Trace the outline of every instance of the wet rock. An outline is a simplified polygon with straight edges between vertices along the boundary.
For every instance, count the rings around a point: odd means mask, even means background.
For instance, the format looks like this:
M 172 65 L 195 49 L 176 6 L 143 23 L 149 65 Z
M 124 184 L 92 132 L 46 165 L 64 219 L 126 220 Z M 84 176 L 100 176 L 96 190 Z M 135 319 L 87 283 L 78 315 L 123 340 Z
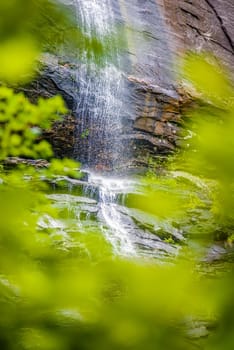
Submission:
M 217 241 L 212 244 L 206 245 L 203 246 L 203 250 L 201 250 L 201 246 L 199 246 L 199 254 L 203 254 L 202 255 L 200 262 L 198 266 L 199 272 L 204 275 L 214 278 L 221 277 L 232 271 L 234 259 L 234 251 L 233 246 L 221 241 Z
M 60 215 L 65 219 L 73 219 L 71 218 L 77 219 L 78 222 L 85 220 L 95 220 L 98 213 L 98 209 L 97 202 L 94 200 L 86 197 L 82 197 L 68 194 L 52 194 L 46 196 L 53 201 L 56 208 L 60 211 Z
M 65 231 L 66 225 L 61 221 L 63 220 L 58 220 L 48 215 L 44 215 L 39 219 L 37 224 L 39 229 L 46 229 L 48 228 L 56 230 L 63 231 L 65 235 L 66 234 Z
M 155 236 L 159 240 L 163 240 L 164 238 L 165 242 L 168 238 L 172 238 L 175 242 L 183 242 L 185 239 L 182 234 L 180 230 L 172 225 L 171 223 L 166 220 L 160 220 L 156 217 L 136 209 L 132 209 L 124 207 L 119 207 L 119 210 L 126 215 L 127 215 L 136 223 L 138 227 L 146 231 L 147 232 L 154 234 Z
M 26 159 L 18 157 L 9 157 L 5 159 L 4 158 L 3 164 L 5 168 L 13 168 L 19 165 L 25 165 L 32 166 L 36 168 L 46 168 L 49 166 L 49 162 L 44 159 Z
M 78 196 L 87 196 L 97 201 L 99 197 L 99 191 L 98 186 L 89 182 L 85 180 L 79 180 L 70 178 L 66 176 L 58 176 L 51 180 L 50 178 L 49 182 L 51 186 L 54 191 L 61 189 L 67 192 L 74 194 Z
M 77 122 L 76 118 L 72 115 L 64 116 L 62 121 L 56 121 L 51 129 L 43 131 L 42 138 L 48 141 L 52 146 L 55 157 L 60 158 L 73 158 L 75 143 L 76 145 L 76 128 Z
M 55 156 L 61 158 L 67 157 L 69 158 L 73 158 L 75 143 L 76 145 L 76 138 L 77 118 L 73 112 L 76 110 L 78 89 L 76 74 L 78 68 L 76 66 L 64 63 L 59 57 L 51 54 L 45 54 L 39 64 L 38 72 L 38 77 L 28 85 L 20 88 L 31 101 L 36 103 L 38 97 L 49 98 L 57 95 L 61 95 L 70 111 L 69 115 L 65 115 L 61 121 L 57 121 L 53 124 L 52 128 L 43 132 L 42 137 L 48 141 L 52 145 Z
M 58 176 L 51 180 L 51 182 L 52 184 L 60 186 L 66 188 L 71 187 L 72 189 L 76 187 L 83 186 L 81 187 L 89 186 L 89 182 L 88 182 L 84 180 L 80 180 L 71 178 L 67 176 Z
M 48 197 L 48 198 L 55 202 L 68 205 L 86 204 L 95 205 L 98 203 L 94 200 L 86 197 L 82 197 L 68 194 L 51 194 L 46 196 Z
M 202 260 L 205 262 L 209 263 L 213 263 L 219 261 L 224 261 L 228 259 L 228 249 L 221 245 L 215 244 L 210 247 L 209 247 L 204 259 Z
M 122 227 L 127 230 L 131 239 L 132 244 L 136 247 L 138 254 L 144 256 L 151 256 L 157 258 L 163 259 L 166 257 L 171 256 L 169 257 L 175 256 L 178 252 L 178 246 L 171 244 L 169 244 L 159 237 L 156 232 L 153 228 L 156 224 L 156 219 L 150 218 L 146 219 L 147 214 L 140 214 L 136 221 L 137 214 L 133 211 L 131 211 L 124 207 L 119 205 L 115 205 L 115 209 L 117 210 L 118 214 L 121 219 Z M 144 222 L 141 221 L 142 217 L 146 217 Z M 166 236 L 166 231 L 164 236 Z
M 187 322 L 186 326 L 187 330 L 187 334 L 189 338 L 194 339 L 198 339 L 209 336 L 210 335 L 210 331 L 214 326 L 214 320 L 213 322 L 203 321 L 198 321 L 192 320 L 194 321 Z

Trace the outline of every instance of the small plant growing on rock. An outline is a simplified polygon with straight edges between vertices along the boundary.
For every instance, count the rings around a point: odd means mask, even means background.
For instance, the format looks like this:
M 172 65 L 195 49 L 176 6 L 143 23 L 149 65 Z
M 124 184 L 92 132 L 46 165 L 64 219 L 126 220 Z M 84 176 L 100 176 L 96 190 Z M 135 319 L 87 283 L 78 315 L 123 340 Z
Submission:
M 85 129 L 81 134 L 81 138 L 83 139 L 88 138 L 88 137 L 90 133 L 89 129 Z

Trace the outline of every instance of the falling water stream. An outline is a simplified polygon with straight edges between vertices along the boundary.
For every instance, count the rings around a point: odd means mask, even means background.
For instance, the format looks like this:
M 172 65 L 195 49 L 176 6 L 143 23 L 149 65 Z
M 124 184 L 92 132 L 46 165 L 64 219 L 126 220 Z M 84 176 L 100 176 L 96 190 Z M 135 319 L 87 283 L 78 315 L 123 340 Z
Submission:
M 134 181 L 130 179 L 112 178 L 106 178 L 100 175 L 90 174 L 89 181 L 94 184 L 98 186 L 99 190 L 99 197 L 100 215 L 102 219 L 105 224 L 102 227 L 102 231 L 107 240 L 112 244 L 114 253 L 126 256 L 134 256 L 137 254 L 136 251 L 131 234 L 132 227 L 124 220 L 124 217 L 119 210 L 119 203 L 118 205 L 120 194 L 124 199 L 124 194 L 134 190 L 135 185 Z
M 89 38 L 95 37 L 107 47 L 108 51 L 105 56 L 100 57 L 93 49 L 82 52 L 79 58 L 80 66 L 77 72 L 77 79 L 79 86 L 79 90 L 78 103 L 76 112 L 79 120 L 77 134 L 78 134 L 76 148 L 78 148 L 80 156 L 80 161 L 88 167 L 98 169 L 109 169 L 115 167 L 120 158 L 122 149 L 119 136 L 122 132 L 121 113 L 123 96 L 123 73 L 121 70 L 121 57 L 118 46 L 114 36 L 115 24 L 113 10 L 110 0 L 74 0 L 77 20 L 83 29 L 85 35 Z
M 129 191 L 129 185 L 133 183 L 130 179 L 110 178 L 104 176 L 96 175 L 96 171 L 114 169 L 118 166 L 124 151 L 119 137 L 122 132 L 122 123 L 121 112 L 123 108 L 124 80 L 121 64 L 122 58 L 118 47 L 118 43 L 114 41 L 114 32 L 116 29 L 115 17 L 111 0 L 74 0 L 74 4 L 78 23 L 82 26 L 84 32 L 87 37 L 97 36 L 99 40 L 104 43 L 109 40 L 110 50 L 101 63 L 95 56 L 95 52 L 90 56 L 90 52 L 83 52 L 80 59 L 81 65 L 77 74 L 77 79 L 79 82 L 79 100 L 76 113 L 79 117 L 78 134 L 82 136 L 77 141 L 77 146 L 81 155 L 80 160 L 88 169 L 92 169 L 89 178 L 89 182 L 99 189 L 99 213 L 103 223 L 101 227 L 103 233 L 106 238 L 112 245 L 114 253 L 129 256 L 136 255 L 136 249 L 134 246 L 129 228 L 124 221 L 122 216 L 117 208 L 118 194 Z

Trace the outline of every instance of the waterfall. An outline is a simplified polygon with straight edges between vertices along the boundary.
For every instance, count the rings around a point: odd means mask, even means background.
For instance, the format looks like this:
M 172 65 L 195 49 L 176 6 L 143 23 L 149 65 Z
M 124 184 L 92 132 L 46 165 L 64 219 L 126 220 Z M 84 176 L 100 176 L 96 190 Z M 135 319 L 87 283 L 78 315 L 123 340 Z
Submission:
M 96 37 L 101 42 L 106 44 L 110 49 L 108 53 L 105 57 L 95 57 L 95 52 L 91 50 L 82 52 L 79 57 L 80 66 L 77 72 L 77 79 L 79 87 L 77 108 L 76 113 L 78 117 L 77 140 L 75 151 L 83 165 L 100 170 L 104 169 L 108 170 L 116 166 L 121 154 L 121 145 L 119 136 L 122 131 L 121 117 L 123 88 L 124 82 L 121 70 L 121 57 L 118 46 L 113 34 L 115 30 L 115 20 L 112 5 L 110 0 L 74 0 L 74 6 L 76 10 L 77 21 L 81 26 L 85 35 L 89 38 Z
M 135 136 L 133 128 L 133 121 L 138 115 L 143 105 L 151 103 L 141 94 L 137 93 L 138 85 L 134 85 L 127 77 L 133 74 L 138 82 L 145 81 L 152 85 L 159 76 L 159 72 L 164 72 L 164 62 L 168 60 L 164 56 L 157 72 L 154 71 L 155 61 L 158 61 L 158 53 L 164 52 L 164 41 L 158 40 L 157 34 L 162 28 L 156 3 L 146 0 L 143 5 L 136 0 L 129 2 L 125 0 L 71 0 L 75 11 L 77 24 L 82 30 L 87 40 L 83 50 L 75 54 L 77 57 L 75 66 L 76 72 L 74 85 L 77 103 L 73 111 L 77 117 L 77 130 L 74 157 L 80 161 L 89 174 L 84 195 L 93 199 L 92 187 L 98 193 L 97 198 L 98 213 L 97 224 L 104 236 L 111 244 L 115 254 L 125 256 L 150 255 L 157 250 L 159 256 L 165 256 L 176 253 L 176 248 L 168 245 L 155 235 L 154 221 L 144 227 L 139 222 L 139 214 L 125 207 L 124 202 L 120 203 L 119 198 L 136 190 L 137 183 L 127 177 L 123 178 L 119 176 L 119 169 L 123 167 L 125 171 L 131 153 L 130 149 L 136 148 L 134 142 L 129 146 Z M 93 38 L 97 38 L 107 50 L 101 57 L 97 55 L 90 44 Z M 119 46 L 120 33 L 122 34 L 121 41 L 127 43 L 125 48 Z M 103 175 L 108 171 L 112 171 L 112 176 Z M 124 24 L 126 36 L 121 28 Z M 165 83 L 167 74 L 163 74 Z M 155 48 L 158 52 L 154 54 Z
M 78 97 L 78 102 L 76 112 L 78 118 L 77 141 L 75 153 L 77 153 L 80 161 L 86 168 L 98 171 L 113 170 L 119 165 L 124 153 L 123 146 L 121 142 L 121 135 L 123 131 L 122 122 L 122 118 L 124 86 L 124 78 L 122 68 L 122 59 L 121 54 L 116 37 L 116 26 L 113 5 L 110 0 L 74 0 L 74 4 L 76 11 L 77 22 L 81 25 L 85 35 L 89 38 L 95 37 L 110 48 L 108 53 L 102 57 L 95 57 L 95 52 L 84 50 L 79 58 L 80 65 L 77 74 L 77 80 L 79 88 Z M 124 191 L 127 187 L 126 182 L 120 179 L 110 179 L 90 173 L 89 182 L 98 186 L 99 190 L 99 201 L 100 215 L 102 223 L 101 228 L 102 232 L 108 241 L 112 244 L 114 253 L 129 256 L 135 256 L 136 250 L 132 241 L 129 230 L 124 222 L 122 217 L 116 208 L 119 191 Z

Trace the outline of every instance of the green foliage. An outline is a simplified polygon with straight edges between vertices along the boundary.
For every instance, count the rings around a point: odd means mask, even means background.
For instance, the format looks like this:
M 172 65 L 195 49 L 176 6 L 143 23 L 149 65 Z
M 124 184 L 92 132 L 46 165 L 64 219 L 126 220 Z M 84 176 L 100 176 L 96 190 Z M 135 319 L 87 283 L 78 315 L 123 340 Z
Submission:
M 87 129 L 83 131 L 81 135 L 81 138 L 85 139 L 86 138 L 89 136 L 89 129 Z
M 187 126 L 193 131 L 193 136 L 189 141 L 189 146 L 178 159 L 177 167 L 189 169 L 191 173 L 216 181 L 216 188 L 214 194 L 214 204 L 213 211 L 215 212 L 217 221 L 222 227 L 225 235 L 232 234 L 234 219 L 233 213 L 234 209 L 233 183 L 234 175 L 234 166 L 232 162 L 234 158 L 234 115 L 233 111 L 234 91 L 232 84 L 217 63 L 211 62 L 209 57 L 198 57 L 194 55 L 189 55 L 184 65 L 187 78 L 192 82 L 197 90 L 201 94 L 203 101 L 199 107 L 189 113 L 189 121 Z
M 173 172 L 151 178 L 150 180 L 147 179 L 142 183 L 143 187 L 143 197 L 141 194 L 139 198 L 136 194 L 136 200 L 138 200 L 138 206 L 142 208 L 148 207 L 146 211 L 161 217 L 167 218 L 168 217 L 174 217 L 183 216 L 185 211 L 188 209 L 193 209 L 199 205 L 201 206 L 208 198 L 208 193 L 204 193 L 204 190 L 199 192 L 200 184 L 199 185 L 193 177 L 186 178 L 186 173 L 173 173 Z M 133 203 L 131 199 L 130 203 L 135 204 L 135 195 L 133 195 Z M 159 207 L 156 203 L 160 203 Z
M 92 36 L 87 36 L 84 32 L 81 26 L 78 26 L 76 17 L 70 7 L 65 5 L 60 0 L 9 0 L 0 2 L 0 13 L 1 17 L 0 30 L 0 80 L 11 84 L 20 83 L 26 83 L 31 80 L 35 72 L 36 64 L 36 60 L 40 58 L 42 50 L 49 52 L 58 52 L 58 48 L 61 47 L 66 51 L 66 55 L 74 56 L 74 51 L 77 60 L 77 51 L 80 55 L 85 50 L 87 54 L 86 59 L 95 60 L 101 64 L 103 56 L 110 56 L 113 49 L 113 43 L 121 43 L 121 36 L 108 35 L 101 41 L 94 32 Z
M 0 6 L 1 19 L 0 30 L 0 79 L 11 83 L 22 82 L 30 80 L 35 66 L 35 60 L 39 57 L 41 45 L 44 45 L 48 40 L 48 35 L 49 31 L 54 32 L 54 28 L 56 28 L 58 32 L 58 27 L 67 21 L 66 17 L 56 5 L 53 1 L 45 0 L 12 0 L 8 1 L 1 1 Z M 55 36 L 50 39 L 55 41 Z
M 50 173 L 54 175 L 52 176 L 61 175 L 68 176 L 71 178 L 79 178 L 83 175 L 78 171 L 79 167 L 79 164 L 76 162 L 70 159 L 66 159 L 66 158 L 62 160 L 54 159 L 52 160 L 49 169 L 50 169 Z
M 230 81 L 228 78 L 227 72 L 225 72 L 223 67 L 217 62 L 214 57 L 207 54 L 199 54 L 191 53 L 187 55 L 184 61 L 182 68 L 183 79 L 187 80 L 205 100 L 211 102 L 214 106 L 223 107 L 225 108 L 233 103 L 233 89 Z
M 0 132 L 0 159 L 4 159 L 8 156 L 24 156 L 33 158 L 42 157 L 46 158 L 51 157 L 53 153 L 49 144 L 45 140 L 37 141 L 42 130 L 51 126 L 51 123 L 59 118 L 59 114 L 65 114 L 66 110 L 64 103 L 59 96 L 47 100 L 43 99 L 38 99 L 38 105 L 35 105 L 29 102 L 22 93 L 15 94 L 12 89 L 4 87 L 0 87 L 0 123 L 1 127 Z

